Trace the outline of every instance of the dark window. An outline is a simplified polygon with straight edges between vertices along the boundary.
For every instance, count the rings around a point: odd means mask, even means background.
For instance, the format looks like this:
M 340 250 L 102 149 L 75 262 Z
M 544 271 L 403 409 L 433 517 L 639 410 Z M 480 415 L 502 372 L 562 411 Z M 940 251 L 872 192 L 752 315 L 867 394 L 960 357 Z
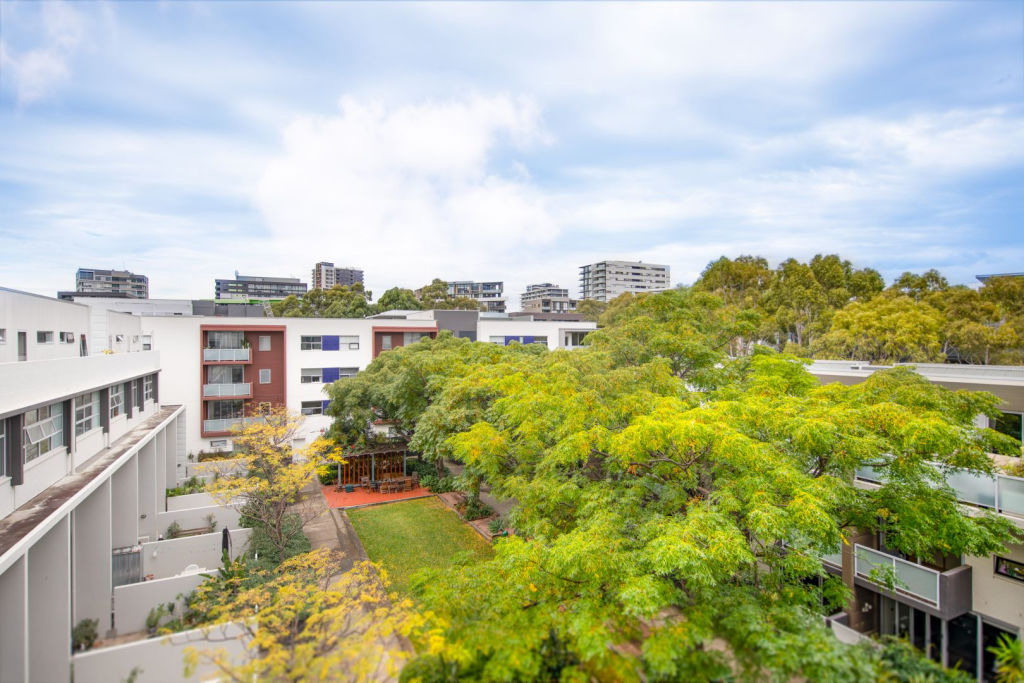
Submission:
M 993 422 L 991 426 L 994 430 L 1020 440 L 1024 439 L 1024 416 L 1020 413 L 1002 412 Z
M 978 622 L 978 617 L 972 613 L 967 613 L 948 621 L 948 663 L 950 667 L 957 667 L 972 677 L 976 675 L 977 668 Z

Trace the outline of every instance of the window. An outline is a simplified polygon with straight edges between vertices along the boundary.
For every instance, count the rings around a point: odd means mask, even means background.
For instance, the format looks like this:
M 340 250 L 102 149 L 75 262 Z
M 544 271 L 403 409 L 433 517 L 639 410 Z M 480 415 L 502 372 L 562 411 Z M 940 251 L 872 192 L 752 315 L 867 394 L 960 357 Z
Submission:
M 125 335 L 123 334 L 116 334 L 118 335 L 114 335 L 114 342 L 117 344 L 123 344 L 125 341 Z
M 536 344 L 540 344 L 547 345 L 548 341 L 546 336 L 535 336 L 532 343 Z
M 262 352 L 271 350 L 271 335 L 260 335 L 258 339 L 258 350 Z
M 573 331 L 565 332 L 565 346 L 571 348 L 581 346 L 583 345 L 583 341 L 588 332 Z
M 303 368 L 301 371 L 300 383 L 320 383 L 323 381 L 322 376 L 323 378 L 322 368 Z
M 409 345 L 417 342 L 425 337 L 429 337 L 429 333 L 415 332 L 405 332 L 404 335 L 404 345 Z
M 210 447 L 213 449 L 222 449 L 227 447 L 227 439 L 215 439 L 210 441 Z
M 233 399 L 229 400 L 208 401 L 208 419 L 224 419 L 239 418 L 243 416 L 243 400 L 239 399 Z
M 355 367 L 343 368 L 338 368 L 339 373 L 339 377 L 354 377 L 359 373 L 359 369 Z
M 124 386 L 120 384 L 111 387 L 109 391 L 109 417 L 112 419 L 122 414 L 124 407 Z
M 59 338 L 61 343 L 71 344 L 75 342 L 75 336 L 73 332 L 59 332 Z
M 101 399 L 100 392 L 96 391 L 81 395 L 75 398 L 75 432 L 76 436 L 82 435 L 100 426 L 100 409 Z
M 154 400 L 155 393 L 154 392 L 155 384 L 153 375 L 149 375 L 144 378 L 144 400 Z
M 359 337 L 355 335 L 351 336 L 339 336 L 339 345 L 341 349 L 358 350 L 360 347 Z
M 0 328 L 0 344 L 5 344 L 6 342 L 6 329 L 4 328 Z
M 490 336 L 488 340 L 491 343 L 505 345 L 505 336 Z
M 142 350 L 147 351 L 152 350 L 152 335 L 142 335 Z
M 382 344 L 381 345 L 382 350 L 392 350 L 392 338 L 390 334 L 386 334 L 381 337 Z
M 37 331 L 37 343 L 44 344 L 52 344 L 54 341 L 54 331 Z
M 226 365 L 222 366 L 207 366 L 207 384 L 231 384 L 242 383 L 244 380 L 244 368 L 240 365 Z
M 300 341 L 300 350 L 322 350 L 322 338 L 319 336 L 301 336 Z
M 236 349 L 243 348 L 244 336 L 244 332 L 240 331 L 209 331 L 207 334 L 207 348 L 214 349 Z
M 1024 416 L 1020 413 L 1001 412 L 999 417 L 993 421 L 991 428 L 1001 433 L 1020 440 L 1024 439 L 1024 423 Z
M 27 463 L 55 449 L 64 445 L 63 424 L 63 403 L 56 403 L 44 407 L 28 411 L 24 415 L 23 440 L 23 462 Z
M 271 384 L 271 369 L 259 369 L 259 384 Z
M 6 444 L 7 446 L 6 437 L 6 420 L 0 420 L 0 477 L 6 476 L 6 451 L 7 453 Z
M 995 573 L 998 575 L 1018 580 L 1024 583 L 1024 564 L 999 556 L 995 556 Z
M 322 405 L 322 401 L 303 401 L 301 404 L 301 414 L 306 415 L 319 415 L 323 413 Z

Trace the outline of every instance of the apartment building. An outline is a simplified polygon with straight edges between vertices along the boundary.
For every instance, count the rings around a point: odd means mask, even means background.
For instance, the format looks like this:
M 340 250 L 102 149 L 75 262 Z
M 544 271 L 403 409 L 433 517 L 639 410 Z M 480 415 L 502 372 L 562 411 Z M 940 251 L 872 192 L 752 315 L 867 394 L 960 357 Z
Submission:
M 464 297 L 472 299 L 483 305 L 486 312 L 501 313 L 506 312 L 506 300 L 503 293 L 504 283 L 500 281 L 488 282 L 460 281 L 448 281 L 448 297 Z
M 528 285 L 525 292 L 521 296 L 521 311 L 531 313 L 570 313 L 576 310 L 577 301 L 569 297 L 569 290 L 550 283 Z
M 120 296 L 144 299 L 149 298 L 149 288 L 148 277 L 126 271 L 80 268 L 76 273 L 75 292 L 86 295 L 103 296 Z
M 624 293 L 645 293 L 665 291 L 670 288 L 670 269 L 668 265 L 629 261 L 604 261 L 596 263 L 580 266 L 580 279 L 581 298 L 607 302 Z
M 307 291 L 307 285 L 296 278 L 289 278 L 258 276 L 242 276 L 236 270 L 234 279 L 215 279 L 215 299 L 220 300 L 230 299 L 241 300 L 280 300 L 292 295 L 302 297 Z
M 851 544 L 822 559 L 828 572 L 850 578 L 855 583 L 854 610 L 840 616 L 841 622 L 859 633 L 902 636 L 945 666 L 955 666 L 983 681 L 994 681 L 994 657 L 988 650 L 1004 634 L 1020 637 L 1024 623 L 1024 544 L 1012 544 L 1005 552 L 985 557 L 963 556 L 908 558 L 885 546 L 885 537 L 863 535 L 849 539 Z M 980 415 L 979 423 L 1020 439 L 1024 436 L 1024 367 L 918 364 L 914 368 L 927 379 L 948 388 L 991 392 L 1003 399 L 1002 414 L 993 422 Z M 1024 479 L 1007 475 L 977 476 L 963 471 L 949 474 L 946 482 L 955 490 L 967 514 L 993 511 L 1024 529 Z M 857 383 L 882 368 L 852 361 L 816 361 L 809 369 L 823 382 Z M 857 485 L 867 488 L 878 486 L 884 474 L 867 466 L 857 472 Z M 893 591 L 873 580 L 876 568 L 892 572 L 898 580 Z
M 347 267 L 335 267 L 333 263 L 327 262 L 319 262 L 312 268 L 312 289 L 329 289 L 335 285 L 344 286 L 350 286 L 357 283 L 364 284 L 364 273 L 362 269 Z

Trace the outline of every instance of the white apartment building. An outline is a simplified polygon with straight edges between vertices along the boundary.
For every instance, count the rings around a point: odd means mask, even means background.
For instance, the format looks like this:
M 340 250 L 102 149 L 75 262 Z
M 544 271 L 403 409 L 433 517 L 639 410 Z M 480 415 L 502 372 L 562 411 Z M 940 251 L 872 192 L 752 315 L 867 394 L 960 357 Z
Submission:
M 538 313 L 570 313 L 576 310 L 577 301 L 569 297 L 569 290 L 550 283 L 528 285 L 525 292 L 521 296 L 521 310 L 525 312 Z
M 327 262 L 318 262 L 312 269 L 311 289 L 329 289 L 337 285 L 344 286 L 350 286 L 357 283 L 364 284 L 364 273 L 362 269 L 347 267 L 335 267 L 333 263 Z
M 668 265 L 628 261 L 602 261 L 597 263 L 580 266 L 580 280 L 581 298 L 607 302 L 624 293 L 645 293 L 665 291 L 670 288 L 670 269 Z
M 945 666 L 955 666 L 983 681 L 994 681 L 994 656 L 988 650 L 1004 633 L 1021 638 L 1024 623 L 1024 544 L 1011 544 L 1004 553 L 983 557 L 968 556 L 925 558 L 907 558 L 885 547 L 884 538 L 869 535 L 851 539 L 845 551 L 823 558 L 827 571 L 839 575 L 845 562 L 854 577 L 856 610 L 842 617 L 846 625 L 859 632 L 902 636 Z M 926 379 L 948 388 L 991 392 L 1003 399 L 1001 419 L 991 423 L 987 417 L 979 416 L 978 422 L 1020 439 L 1024 430 L 1024 367 L 938 364 L 916 364 L 915 369 Z M 962 471 L 949 474 L 947 483 L 955 490 L 968 515 L 991 510 L 1024 529 L 1024 479 L 1007 475 L 977 476 Z M 854 361 L 816 361 L 808 369 L 824 383 L 837 382 L 850 385 L 861 381 L 882 367 Z M 893 592 L 872 580 L 872 570 L 877 567 L 892 568 L 899 582 Z M 866 466 L 857 472 L 857 486 L 868 488 L 878 486 L 884 474 Z

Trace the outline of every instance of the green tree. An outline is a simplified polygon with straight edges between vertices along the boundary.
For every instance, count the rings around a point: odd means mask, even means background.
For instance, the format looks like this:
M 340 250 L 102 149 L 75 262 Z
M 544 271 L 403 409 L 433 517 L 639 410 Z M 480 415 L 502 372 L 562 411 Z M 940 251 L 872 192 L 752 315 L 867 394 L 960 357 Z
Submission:
M 583 299 L 577 305 L 576 312 L 582 315 L 584 320 L 591 322 L 598 322 L 602 314 L 607 310 L 608 303 L 592 299 Z
M 816 358 L 853 359 L 884 363 L 903 362 L 942 362 L 945 358 L 942 348 L 941 333 L 945 321 L 941 313 L 930 305 L 903 295 L 895 296 L 884 294 L 865 302 L 852 302 L 833 316 L 831 329 L 813 345 L 813 353 Z
M 337 285 L 327 290 L 319 289 L 310 290 L 301 299 L 291 295 L 284 300 L 270 304 L 274 317 L 314 317 L 337 318 L 354 318 L 365 317 L 373 312 L 369 299 L 373 294 L 366 291 L 361 283 L 356 283 L 350 286 Z
M 412 290 L 395 287 L 388 290 L 380 297 L 377 303 L 378 312 L 382 312 L 390 310 L 419 310 L 423 307 Z
M 440 310 L 481 310 L 481 304 L 475 300 L 467 297 L 456 297 L 448 295 L 448 282 L 436 278 L 429 284 L 416 291 L 422 308 Z

